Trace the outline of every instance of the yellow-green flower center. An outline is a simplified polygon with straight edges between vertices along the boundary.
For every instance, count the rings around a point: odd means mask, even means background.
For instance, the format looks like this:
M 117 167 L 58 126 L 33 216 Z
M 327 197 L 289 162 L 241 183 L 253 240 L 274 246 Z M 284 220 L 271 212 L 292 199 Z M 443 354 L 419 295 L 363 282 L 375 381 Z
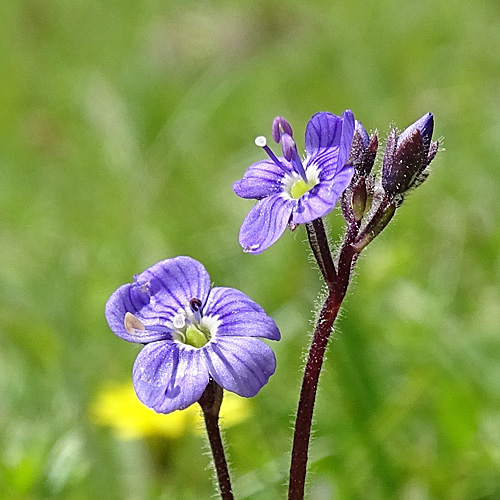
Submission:
M 207 331 L 202 327 L 191 325 L 189 325 L 185 333 L 185 343 L 194 347 L 199 348 L 203 347 L 207 343 L 210 338 L 210 332 Z
M 296 180 L 291 187 L 290 193 L 292 198 L 297 199 L 301 198 L 304 194 L 310 190 L 314 185 L 310 185 L 300 178 L 300 179 Z

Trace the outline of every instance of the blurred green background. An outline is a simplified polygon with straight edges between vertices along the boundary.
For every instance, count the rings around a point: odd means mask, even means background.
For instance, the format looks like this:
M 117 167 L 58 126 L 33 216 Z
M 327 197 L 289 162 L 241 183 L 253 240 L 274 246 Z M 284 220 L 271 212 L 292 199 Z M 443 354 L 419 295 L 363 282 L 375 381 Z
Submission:
M 102 310 L 111 291 L 160 259 L 185 254 L 202 261 L 216 284 L 240 288 L 265 307 L 281 327 L 283 340 L 275 346 L 279 370 L 253 402 L 252 416 L 226 431 L 237 499 L 285 499 L 290 446 L 304 352 L 309 342 L 312 312 L 321 289 L 316 271 L 310 267 L 303 227 L 285 237 L 260 256 L 244 255 L 237 242 L 238 228 L 252 203 L 235 197 L 230 186 L 262 153 L 252 144 L 255 135 L 268 134 L 273 117 L 280 113 L 293 124 L 299 144 L 309 116 L 324 109 L 338 114 L 350 107 L 366 127 L 385 138 L 392 123 L 404 128 L 429 110 L 436 114 L 435 138 L 445 137 L 430 180 L 407 200 L 387 230 L 364 253 L 329 352 L 316 409 L 308 488 L 310 499 L 500 500 L 500 234 L 498 228 L 500 209 L 500 5 L 497 0 L 469 2 L 458 0 L 316 2 L 92 0 L 19 0 L 2 2 L 0 9 L 0 499 L 209 499 L 214 492 L 204 436 L 188 432 L 175 439 L 156 437 L 123 441 L 110 428 L 93 425 L 88 412 L 105 383 L 128 381 L 137 348 L 116 338 L 107 327 Z M 337 210 L 328 217 L 335 241 L 342 232 L 342 220 Z

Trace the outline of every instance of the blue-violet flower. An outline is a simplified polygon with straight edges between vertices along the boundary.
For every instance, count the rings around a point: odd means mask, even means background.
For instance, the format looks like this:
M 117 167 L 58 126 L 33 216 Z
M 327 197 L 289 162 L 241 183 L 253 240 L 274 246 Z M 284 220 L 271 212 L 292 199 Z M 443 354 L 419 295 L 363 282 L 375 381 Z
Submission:
M 261 307 L 240 291 L 232 288 L 218 287 L 211 288 L 210 277 L 201 263 L 189 257 L 181 256 L 159 262 L 135 277 L 133 283 L 121 286 L 110 297 L 106 305 L 105 314 L 111 330 L 123 340 L 146 345 L 138 355 L 133 368 L 133 382 L 138 398 L 147 406 L 160 413 L 167 413 L 185 408 L 198 401 L 211 379 L 225 389 L 245 397 L 254 396 L 266 383 L 276 369 L 275 353 L 257 337 L 279 340 L 280 334 L 276 324 Z
M 256 254 L 265 250 L 281 236 L 289 223 L 292 228 L 298 224 L 310 222 L 327 214 L 334 208 L 339 197 L 351 181 L 354 170 L 352 166 L 346 164 L 350 151 L 355 126 L 353 113 L 347 109 L 340 117 L 327 112 L 320 112 L 313 115 L 307 125 L 305 136 L 306 159 L 300 160 L 290 124 L 282 117 L 275 118 L 272 128 L 273 139 L 282 146 L 283 156 L 278 158 L 267 145 L 265 137 L 261 136 L 257 137 L 256 144 L 264 149 L 270 158 L 251 165 L 245 173 L 243 178 L 233 184 L 233 189 L 239 197 L 259 200 L 246 217 L 240 229 L 239 240 L 244 251 Z

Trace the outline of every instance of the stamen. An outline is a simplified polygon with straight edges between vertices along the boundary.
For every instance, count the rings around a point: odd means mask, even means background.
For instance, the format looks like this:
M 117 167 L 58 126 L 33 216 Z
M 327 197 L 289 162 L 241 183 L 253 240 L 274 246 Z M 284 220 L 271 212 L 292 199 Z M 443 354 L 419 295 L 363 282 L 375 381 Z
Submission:
M 289 173 L 289 169 L 284 166 L 272 151 L 267 145 L 267 141 L 265 137 L 263 136 L 258 136 L 255 140 L 255 144 L 263 149 L 264 149 L 273 162 L 284 172 L 288 174 Z
M 288 134 L 283 134 L 281 138 L 282 149 L 284 157 L 289 161 L 291 161 L 293 166 L 295 170 L 302 178 L 307 185 L 307 177 L 300 158 L 298 154 L 296 144 L 292 137 Z
M 147 328 L 143 325 L 141 321 L 131 313 L 127 312 L 125 315 L 124 320 L 124 324 L 125 328 L 130 335 L 132 335 L 136 334 L 136 330 L 143 331 Z
M 192 317 L 188 318 L 193 322 L 198 323 L 201 321 L 202 315 L 201 309 L 202 307 L 202 303 L 200 299 L 196 298 L 192 298 L 190 301 L 190 306 L 192 313 Z
M 192 298 L 190 301 L 190 306 L 194 313 L 195 312 L 199 312 L 201 308 L 202 304 L 202 302 L 197 298 Z
M 291 126 L 287 120 L 280 116 L 278 116 L 273 120 L 272 127 L 272 136 L 275 142 L 279 143 L 283 134 L 287 134 L 293 137 L 293 131 Z

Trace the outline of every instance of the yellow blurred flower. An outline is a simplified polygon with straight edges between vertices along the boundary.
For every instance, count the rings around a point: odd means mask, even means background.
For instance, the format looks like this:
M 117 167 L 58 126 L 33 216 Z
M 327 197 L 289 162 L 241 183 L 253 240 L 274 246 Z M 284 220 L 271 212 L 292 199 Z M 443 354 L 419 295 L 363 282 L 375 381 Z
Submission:
M 161 436 L 173 439 L 177 438 L 188 432 L 199 433 L 204 427 L 203 420 L 198 405 L 193 405 L 184 410 L 165 415 L 157 413 L 143 405 L 138 399 L 131 383 L 108 383 L 98 394 L 91 406 L 89 414 L 91 422 L 97 425 L 111 427 L 120 439 L 129 440 L 153 436 Z M 225 392 L 221 410 L 221 418 L 223 425 L 227 427 L 235 425 L 247 418 L 251 412 L 251 402 L 230 392 Z

